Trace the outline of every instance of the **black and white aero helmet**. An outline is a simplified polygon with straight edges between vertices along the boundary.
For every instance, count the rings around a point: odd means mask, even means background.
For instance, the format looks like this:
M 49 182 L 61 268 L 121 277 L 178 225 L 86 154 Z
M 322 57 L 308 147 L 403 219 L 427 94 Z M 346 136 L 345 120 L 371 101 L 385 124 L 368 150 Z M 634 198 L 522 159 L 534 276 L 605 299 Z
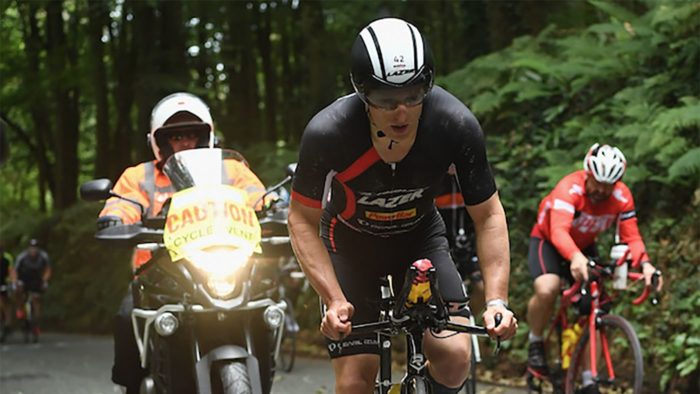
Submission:
M 399 88 L 417 85 L 423 85 L 426 95 L 432 87 L 434 78 L 434 67 L 432 55 L 428 43 L 416 27 L 406 21 L 396 18 L 383 18 L 373 22 L 361 30 L 353 45 L 351 53 L 351 81 L 356 92 L 363 101 L 367 102 L 366 97 L 367 93 L 373 89 L 382 87 L 393 88 Z
M 623 153 L 617 147 L 613 147 L 609 145 L 601 145 L 596 143 L 589 148 L 583 162 L 583 166 L 586 172 L 592 175 L 599 182 L 609 184 L 613 184 L 622 178 L 626 169 L 626 159 Z

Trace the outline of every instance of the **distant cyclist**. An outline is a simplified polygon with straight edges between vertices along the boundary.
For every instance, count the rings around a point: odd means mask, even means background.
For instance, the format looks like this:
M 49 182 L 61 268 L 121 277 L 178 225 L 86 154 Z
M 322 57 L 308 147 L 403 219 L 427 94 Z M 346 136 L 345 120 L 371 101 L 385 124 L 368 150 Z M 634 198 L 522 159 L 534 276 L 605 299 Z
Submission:
M 37 239 L 31 239 L 28 248 L 19 254 L 15 262 L 15 270 L 17 278 L 16 287 L 19 295 L 18 302 L 23 302 L 28 296 L 31 301 L 33 317 L 32 333 L 36 342 L 40 333 L 39 324 L 41 313 L 41 307 L 40 298 L 42 294 L 48 286 L 52 271 L 49 256 L 44 250 L 40 249 Z
M 628 245 L 633 263 L 641 263 L 646 284 L 650 287 L 652 275 L 657 271 L 651 263 L 638 228 L 634 201 L 629 188 L 621 181 L 626 169 L 626 158 L 618 148 L 595 143 L 588 151 L 584 159 L 583 169 L 565 176 L 540 203 L 536 223 L 531 232 L 528 260 L 529 269 L 534 282 L 535 293 L 529 301 L 527 318 L 530 329 L 529 337 L 528 370 L 535 376 L 548 376 L 543 339 L 543 332 L 551 317 L 556 299 L 560 291 L 560 278 L 573 282 L 588 279 L 588 256 L 597 256 L 595 240 L 599 234 L 618 222 L 621 241 Z M 583 393 L 597 393 L 598 389 L 589 371 L 583 371 Z M 663 282 L 660 277 L 658 287 L 660 291 Z
M 0 241 L 0 314 L 2 318 L 0 321 L 0 343 L 5 341 L 10 330 L 12 322 L 12 307 L 10 298 L 11 292 L 11 283 L 14 277 L 14 273 L 12 265 L 12 257 L 5 250 L 4 242 Z
M 463 281 L 468 285 L 471 313 L 479 315 L 484 305 L 484 285 L 476 249 L 476 240 L 472 221 L 466 209 L 456 176 L 454 166 L 450 166 L 448 173 L 443 180 L 435 200 L 435 204 L 445 223 L 448 241 L 452 256 Z

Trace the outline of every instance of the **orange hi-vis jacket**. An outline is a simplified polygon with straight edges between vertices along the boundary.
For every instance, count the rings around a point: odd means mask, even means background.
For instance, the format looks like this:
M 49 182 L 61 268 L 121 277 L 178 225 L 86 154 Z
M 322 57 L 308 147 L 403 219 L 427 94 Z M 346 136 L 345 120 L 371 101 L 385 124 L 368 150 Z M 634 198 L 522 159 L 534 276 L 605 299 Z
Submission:
M 137 201 L 145 207 L 145 217 L 154 217 L 158 215 L 167 199 L 175 192 L 170 180 L 165 173 L 156 166 L 156 160 L 142 163 L 126 169 L 113 187 L 113 191 L 121 196 Z M 228 160 L 225 165 L 229 184 L 243 190 L 248 193 L 248 204 L 257 210 L 263 206 L 261 201 L 256 207 L 254 205 L 264 193 L 265 189 L 261 181 L 244 163 L 232 160 Z M 141 221 L 141 211 L 138 206 L 128 201 L 114 197 L 106 201 L 104 208 L 100 213 L 100 217 L 111 215 L 121 218 L 124 224 L 132 224 Z

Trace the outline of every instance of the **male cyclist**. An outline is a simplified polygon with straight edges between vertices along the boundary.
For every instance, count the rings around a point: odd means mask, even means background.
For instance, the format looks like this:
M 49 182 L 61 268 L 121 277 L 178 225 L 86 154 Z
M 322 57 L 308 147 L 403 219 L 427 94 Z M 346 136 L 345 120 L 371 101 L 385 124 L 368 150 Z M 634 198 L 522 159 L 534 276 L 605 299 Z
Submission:
M 587 256 L 597 256 L 595 241 L 599 234 L 614 224 L 618 224 L 621 241 L 627 244 L 634 264 L 641 262 L 646 285 L 650 287 L 652 275 L 657 270 L 650 262 L 644 243 L 638 229 L 634 202 L 631 192 L 621 180 L 626 169 L 626 158 L 618 148 L 595 143 L 588 151 L 583 162 L 583 169 L 565 176 L 540 203 L 537 220 L 531 232 L 528 260 L 529 269 L 534 282 L 535 293 L 530 300 L 528 306 L 529 341 L 528 370 L 536 376 L 544 376 L 548 374 L 543 341 L 543 332 L 551 317 L 556 299 L 560 291 L 560 278 L 570 281 L 588 280 Z M 584 392 L 594 393 L 598 391 L 589 371 L 584 371 Z M 658 286 L 659 291 L 664 283 L 660 278 Z
M 34 342 L 38 341 L 38 337 L 40 332 L 39 325 L 41 311 L 40 296 L 48 286 L 52 272 L 50 260 L 48 254 L 43 250 L 39 248 L 37 239 L 30 239 L 29 246 L 24 252 L 20 253 L 15 261 L 14 271 L 16 275 L 16 280 L 15 287 L 18 295 L 17 298 L 18 307 L 24 304 L 24 300 L 29 297 L 32 308 L 32 324 L 31 328 Z M 24 311 L 18 312 L 18 318 L 26 318 L 22 315 Z
M 207 105 L 200 99 L 192 94 L 179 92 L 169 95 L 156 104 L 151 114 L 151 130 L 147 137 L 155 159 L 126 169 L 114 186 L 113 191 L 124 197 L 140 202 L 145 209 L 144 217 L 155 217 L 160 214 L 164 203 L 174 192 L 171 182 L 162 169 L 167 159 L 174 153 L 195 148 L 212 148 L 214 143 L 214 130 L 213 121 Z M 146 373 L 141 368 L 130 316 L 133 308 L 133 299 L 130 289 L 115 319 L 114 347 L 115 355 L 111 378 L 115 383 L 126 386 L 128 394 L 139 392 L 139 385 Z M 123 199 L 111 198 L 106 202 L 98 220 L 98 228 L 124 224 L 132 224 L 142 220 L 141 207 Z M 248 193 L 248 203 L 252 206 L 261 197 L 265 190 L 263 185 L 256 175 L 242 162 L 231 161 L 227 166 L 226 171 L 232 185 L 244 190 Z
M 435 202 L 437 208 L 445 224 L 447 230 L 446 234 L 453 259 L 464 283 L 468 285 L 471 311 L 475 314 L 479 314 L 484 306 L 484 286 L 479 266 L 472 220 L 466 211 L 463 198 L 459 188 L 459 182 L 455 175 L 454 166 L 450 166 L 450 170 L 443 180 Z
M 435 266 L 442 297 L 453 305 L 465 304 L 466 298 L 460 277 L 450 256 L 445 226 L 434 204 L 440 182 L 451 163 L 455 163 L 464 200 L 475 224 L 481 268 L 485 278 L 487 307 L 483 317 L 490 334 L 506 339 L 514 335 L 517 326 L 515 318 L 507 307 L 509 272 L 508 236 L 505 216 L 486 155 L 483 132 L 469 109 L 445 90 L 433 86 L 434 74 L 433 59 L 426 40 L 416 27 L 400 19 L 386 18 L 371 23 L 359 33 L 351 52 L 351 80 L 356 93 L 340 98 L 314 116 L 305 129 L 293 183 L 288 224 L 295 253 L 308 279 L 326 307 L 320 330 L 325 335 L 336 378 L 335 393 L 372 393 L 379 365 L 377 335 L 350 336 L 354 325 L 378 320 L 379 277 L 391 273 L 397 293 L 408 267 L 416 260 L 426 258 Z M 454 335 L 439 339 L 426 334 L 423 346 L 428 359 L 427 370 L 435 394 L 458 392 L 467 377 L 471 350 L 469 335 Z M 498 312 L 504 317 L 498 327 L 494 321 Z M 466 316 L 452 319 L 461 323 L 469 323 Z

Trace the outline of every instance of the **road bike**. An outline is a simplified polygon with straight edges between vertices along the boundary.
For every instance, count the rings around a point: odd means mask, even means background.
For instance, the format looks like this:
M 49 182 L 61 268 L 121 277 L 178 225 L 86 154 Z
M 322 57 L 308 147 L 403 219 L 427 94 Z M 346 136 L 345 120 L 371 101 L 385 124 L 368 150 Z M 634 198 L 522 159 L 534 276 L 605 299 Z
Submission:
M 441 298 L 436 280 L 436 271 L 428 259 L 415 261 L 407 271 L 404 285 L 398 297 L 394 296 L 390 275 L 381 279 L 380 317 L 378 321 L 354 326 L 352 332 L 358 335 L 377 333 L 380 346 L 380 368 L 374 392 L 380 394 L 400 392 L 402 394 L 430 394 L 432 390 L 426 375 L 426 358 L 423 352 L 423 338 L 426 331 L 432 335 L 445 337 L 462 333 L 480 336 L 488 336 L 487 331 L 484 327 L 454 323 L 449 320 L 451 314 L 447 304 Z M 400 383 L 393 383 L 391 377 L 391 338 L 404 333 L 406 341 L 406 373 Z M 501 317 L 499 313 L 496 317 L 496 325 L 500 323 Z M 451 330 L 455 333 L 444 333 Z M 496 348 L 500 348 L 500 340 Z
M 608 280 L 615 278 L 617 291 L 627 289 L 627 283 L 643 282 L 643 274 L 639 272 L 628 272 L 624 265 L 628 264 L 629 250 L 619 258 L 603 264 L 596 259 L 590 259 L 588 268 L 590 277 L 586 283 L 577 282 L 567 289 L 563 290 L 558 311 L 545 336 L 546 352 L 554 361 L 550 366 L 548 375 L 542 375 L 528 368 L 527 375 L 528 392 L 543 392 L 543 381 L 550 381 L 554 393 L 574 394 L 583 388 L 584 376 L 588 383 L 596 384 L 602 392 L 621 392 L 642 393 L 644 373 L 641 345 L 633 326 L 624 318 L 611 312 L 616 294 L 605 289 Z M 631 302 L 635 305 L 639 305 L 647 299 L 653 291 L 646 287 L 641 295 Z M 656 289 L 661 273 L 657 271 L 653 276 L 651 288 Z M 655 289 L 651 301 L 654 306 L 659 303 Z M 570 318 L 570 309 L 576 309 L 576 313 Z M 555 334 L 557 339 L 555 347 L 554 338 Z
M 17 283 L 16 296 L 17 307 L 15 312 L 15 316 L 23 334 L 24 342 L 27 343 L 32 342 L 37 343 L 39 339 L 40 330 L 34 315 L 33 298 L 38 296 L 26 290 L 24 285 L 21 281 Z

